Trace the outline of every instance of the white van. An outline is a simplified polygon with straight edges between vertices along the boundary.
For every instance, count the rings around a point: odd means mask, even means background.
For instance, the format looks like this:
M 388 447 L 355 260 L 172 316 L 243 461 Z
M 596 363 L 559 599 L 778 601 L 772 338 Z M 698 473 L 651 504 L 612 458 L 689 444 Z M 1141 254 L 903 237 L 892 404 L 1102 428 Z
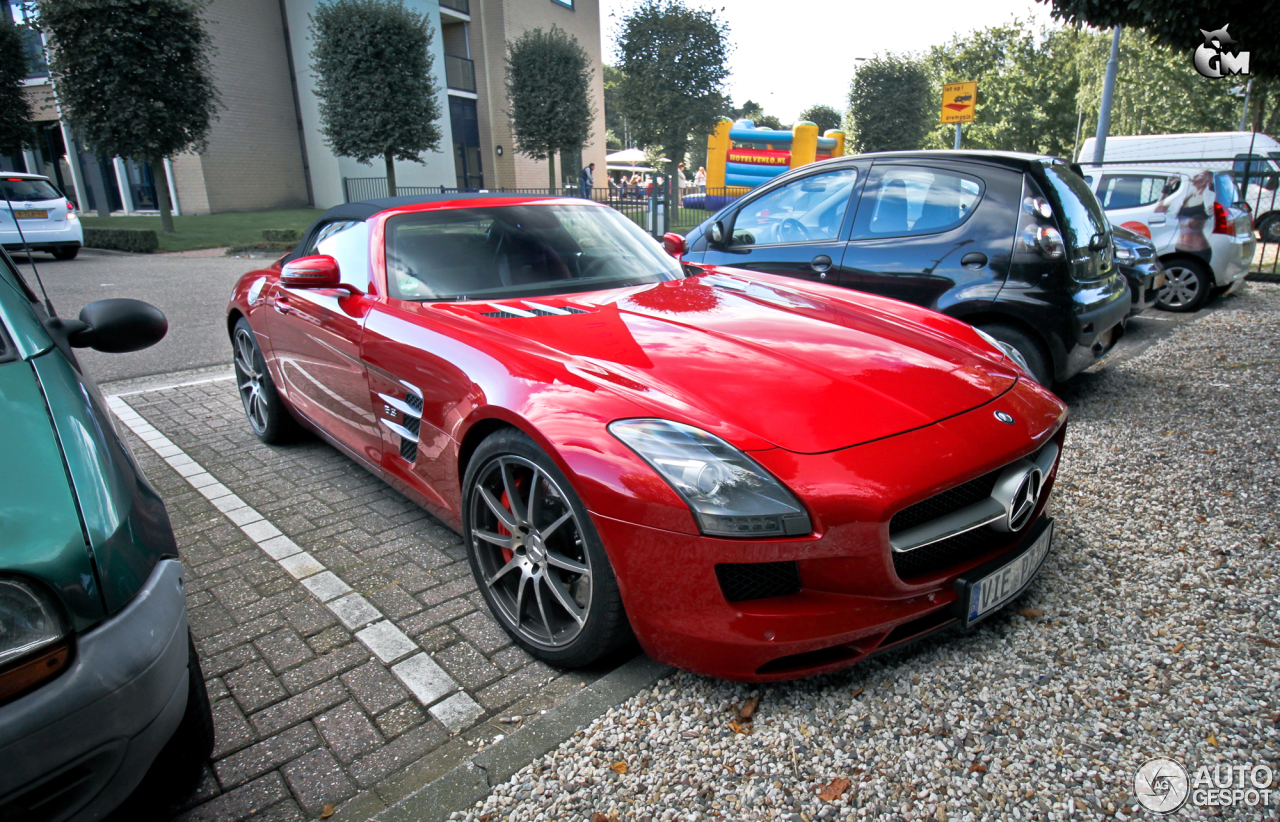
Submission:
M 1162 167 L 1172 165 L 1196 170 L 1233 171 L 1238 185 L 1242 184 L 1248 164 L 1249 185 L 1243 193 L 1263 242 L 1280 242 L 1280 142 L 1268 135 L 1249 132 L 1213 132 L 1207 133 L 1122 136 L 1108 137 L 1105 146 L 1104 166 L 1109 167 L 1114 163 L 1160 163 Z M 1088 168 L 1093 162 L 1095 138 L 1087 138 L 1078 155 L 1078 163 Z

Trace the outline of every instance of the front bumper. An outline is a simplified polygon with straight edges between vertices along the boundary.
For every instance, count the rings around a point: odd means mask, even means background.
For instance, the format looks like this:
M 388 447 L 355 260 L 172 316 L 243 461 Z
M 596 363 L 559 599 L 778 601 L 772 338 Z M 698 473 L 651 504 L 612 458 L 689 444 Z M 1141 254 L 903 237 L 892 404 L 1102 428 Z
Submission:
M 77 639 L 74 662 L 56 678 L 0 708 L 0 819 L 33 817 L 52 822 L 99 820 L 128 796 L 142 778 L 178 726 L 185 711 L 188 688 L 188 637 L 182 566 L 178 560 L 163 560 L 156 565 L 144 586 L 123 610 Z
M 1038 387 L 1023 381 L 997 400 L 948 420 L 890 438 L 830 453 L 807 455 L 777 450 L 751 453 L 757 461 L 800 495 L 810 510 L 815 529 L 811 536 L 768 541 L 721 539 L 651 528 L 593 513 L 593 520 L 611 559 L 631 624 L 644 650 L 655 659 L 698 673 L 742 681 L 781 681 L 837 669 L 955 623 L 955 578 L 1018 547 L 1027 529 L 924 573 L 905 579 L 897 574 L 888 538 L 889 521 L 897 511 L 1030 454 L 1052 439 L 1061 444 L 1065 412 Z M 800 582 L 798 593 L 732 602 L 726 598 L 716 571 L 717 564 L 796 563 Z M 1047 478 L 1032 524 L 1041 518 L 1057 469 Z M 1011 413 L 1019 424 L 1012 429 L 995 420 L 994 411 Z

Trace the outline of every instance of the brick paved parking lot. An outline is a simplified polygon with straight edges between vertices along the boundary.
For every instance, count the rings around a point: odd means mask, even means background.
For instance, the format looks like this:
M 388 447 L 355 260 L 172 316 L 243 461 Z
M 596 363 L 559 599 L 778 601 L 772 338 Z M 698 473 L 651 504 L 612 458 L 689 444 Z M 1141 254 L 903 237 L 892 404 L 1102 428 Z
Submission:
M 217 741 L 213 762 L 200 787 L 173 813 L 183 820 L 288 819 L 305 818 L 366 819 L 444 773 L 494 738 L 519 726 L 510 718 L 535 716 L 596 679 L 608 669 L 563 673 L 532 659 L 494 623 L 474 585 L 459 536 L 337 451 L 316 439 L 282 449 L 261 445 L 248 430 L 232 379 L 111 398 L 110 402 L 141 466 L 166 501 L 186 568 L 190 624 L 197 640 L 215 717 Z

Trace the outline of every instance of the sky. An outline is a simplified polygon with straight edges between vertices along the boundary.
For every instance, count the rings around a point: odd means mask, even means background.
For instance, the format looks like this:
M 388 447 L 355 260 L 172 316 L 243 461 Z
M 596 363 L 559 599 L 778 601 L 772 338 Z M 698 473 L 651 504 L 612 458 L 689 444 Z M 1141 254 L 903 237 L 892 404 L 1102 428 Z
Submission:
M 848 87 L 859 58 L 868 58 L 883 52 L 918 52 L 949 41 L 953 36 L 1020 18 L 1046 24 L 1051 22 L 1048 6 L 1028 0 L 985 0 L 981 3 L 935 0 L 895 0 L 872 2 L 865 0 L 684 0 L 689 7 L 713 9 L 729 24 L 731 44 L 729 92 L 736 107 L 751 99 L 786 123 L 812 104 L 823 103 L 844 111 Z M 616 62 L 615 34 L 620 21 L 639 0 L 600 0 L 605 63 Z M 796 55 L 796 65 L 791 65 L 790 55 Z

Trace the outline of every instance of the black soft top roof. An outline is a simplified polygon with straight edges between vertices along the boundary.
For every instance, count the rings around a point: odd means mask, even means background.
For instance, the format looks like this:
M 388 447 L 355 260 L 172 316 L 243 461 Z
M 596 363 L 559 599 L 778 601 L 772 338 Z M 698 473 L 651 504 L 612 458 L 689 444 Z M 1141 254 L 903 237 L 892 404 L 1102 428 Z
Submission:
M 532 195 L 494 192 L 463 192 L 455 193 L 404 196 L 380 198 L 338 205 L 326 210 L 307 230 L 302 240 L 284 260 L 288 261 L 300 256 L 303 250 L 310 247 L 314 237 L 323 225 L 340 221 L 364 221 L 376 214 L 389 209 L 418 204 L 459 201 L 494 199 L 503 199 Z M 556 195 L 542 195 L 549 198 Z

